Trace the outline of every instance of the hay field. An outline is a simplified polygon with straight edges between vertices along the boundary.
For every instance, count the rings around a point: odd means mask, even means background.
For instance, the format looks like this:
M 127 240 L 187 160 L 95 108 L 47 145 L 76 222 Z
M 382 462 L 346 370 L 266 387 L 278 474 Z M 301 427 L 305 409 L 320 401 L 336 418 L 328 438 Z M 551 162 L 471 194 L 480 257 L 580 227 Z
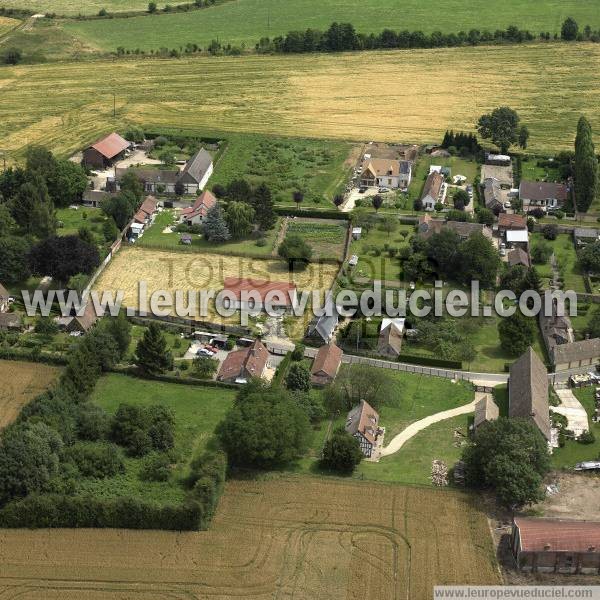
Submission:
M 11 8 L 24 8 L 28 10 L 43 13 L 55 13 L 59 15 L 96 15 L 100 9 L 104 8 L 109 12 L 123 12 L 133 10 L 146 10 L 148 5 L 147 0 L 34 0 L 0 0 L 0 7 Z
M 57 377 L 60 371 L 58 368 L 47 365 L 13 361 L 0 361 L 0 417 L 0 428 L 3 428 L 15 420 L 23 406 L 48 388 Z
M 283 56 L 230 58 L 138 59 L 114 61 L 52 63 L 0 68 L 0 137 L 10 160 L 21 157 L 25 144 L 42 143 L 65 155 L 90 142 L 100 134 L 134 121 L 148 127 L 177 127 L 203 133 L 237 131 L 304 137 L 417 142 L 439 141 L 447 128 L 471 130 L 480 114 L 504 103 L 517 109 L 531 130 L 530 147 L 534 151 L 572 148 L 577 120 L 582 112 L 591 119 L 600 145 L 600 114 L 596 109 L 600 101 L 600 45 L 584 43 L 403 51 L 350 53 L 338 55 Z M 386 84 L 368 85 L 362 73 L 373 64 L 378 64 L 378 81 Z M 113 90 L 117 99 L 117 118 L 112 119 Z
M 187 13 L 160 15 L 123 20 L 104 20 L 100 22 L 74 21 L 68 24 L 68 29 L 104 49 L 112 50 L 121 45 L 132 48 L 178 47 L 187 43 L 198 43 L 205 47 L 213 39 L 218 39 L 225 43 L 253 45 L 263 36 L 273 37 L 294 30 L 317 29 L 326 30 L 332 22 L 351 22 L 361 33 L 377 33 L 386 28 L 414 30 L 456 32 L 473 28 L 494 30 L 514 25 L 529 29 L 536 34 L 541 31 L 560 32 L 561 23 L 568 15 L 576 18 L 582 28 L 589 23 L 594 29 L 600 26 L 600 18 L 597 1 L 591 0 L 502 0 L 501 7 L 486 0 L 446 0 L 439 2 L 416 0 L 328 0 L 235 0 L 204 10 Z M 64 5 L 66 0 L 58 0 L 55 4 Z M 8 0 L 14 3 L 25 0 Z
M 317 290 L 324 291 L 330 288 L 339 268 L 334 264 L 310 264 L 305 271 L 289 274 L 286 262 L 279 260 L 260 260 L 206 253 L 190 254 L 173 251 L 158 251 L 133 247 L 122 249 L 101 275 L 94 287 L 96 291 L 111 291 L 124 290 L 124 306 L 139 308 L 138 295 L 138 284 L 141 280 L 146 282 L 149 295 L 158 290 L 170 291 L 174 294 L 177 290 L 191 291 L 210 290 L 221 291 L 225 277 L 242 277 L 280 281 L 293 281 L 300 290 Z M 208 320 L 218 323 L 239 323 L 239 316 L 223 317 L 218 316 L 211 301 Z
M 20 21 L 16 19 L 0 16 L 0 37 L 4 34 L 13 29 L 20 24 Z
M 83 597 L 95 600 L 176 600 L 241 598 L 252 600 L 293 598 L 297 600 L 402 600 L 430 600 L 433 584 L 500 584 L 486 517 L 474 506 L 470 497 L 462 493 L 367 483 L 297 477 L 264 482 L 241 481 L 229 482 L 209 532 L 186 533 L 95 530 L 0 531 L 0 596 L 9 600 L 19 597 L 28 600 L 75 600 Z

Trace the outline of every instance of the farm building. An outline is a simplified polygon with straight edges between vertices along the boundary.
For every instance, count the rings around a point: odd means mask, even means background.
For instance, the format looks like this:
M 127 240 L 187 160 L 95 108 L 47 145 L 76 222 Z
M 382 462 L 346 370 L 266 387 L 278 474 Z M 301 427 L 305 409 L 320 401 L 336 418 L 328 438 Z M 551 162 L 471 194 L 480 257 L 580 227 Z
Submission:
M 600 522 L 576 521 L 536 518 L 514 518 L 511 539 L 511 549 L 518 566 L 521 571 L 572 574 L 600 574 Z
M 508 382 L 509 398 L 509 418 L 524 418 L 532 420 L 547 440 L 551 441 L 551 428 L 549 415 L 548 384 L 548 373 L 545 366 L 531 347 L 511 365 Z
M 117 161 L 122 159 L 129 148 L 131 144 L 118 134 L 113 132 L 107 136 L 97 141 L 83 151 L 83 164 L 89 168 L 102 170 L 110 167 Z
M 487 395 L 476 404 L 475 409 L 474 423 L 473 425 L 475 430 L 485 423 L 496 420 L 499 416 L 499 409 L 498 407 L 490 395 Z
M 359 404 L 349 411 L 345 428 L 348 433 L 359 440 L 361 450 L 367 458 L 371 457 L 377 444 L 377 440 L 382 430 L 378 427 L 379 419 L 379 415 L 366 401 L 362 400 Z
M 323 346 L 319 350 L 314 360 L 311 370 L 311 384 L 319 386 L 324 386 L 333 382 L 340 367 L 343 353 L 341 349 L 333 342 Z
M 520 265 L 529 268 L 531 265 L 531 263 L 529 255 L 526 251 L 519 247 L 514 249 L 509 252 L 507 257 L 509 265 L 512 266 Z
M 226 309 L 231 308 L 249 310 L 264 310 L 269 304 L 269 308 L 289 310 L 296 301 L 297 290 L 294 283 L 279 281 L 232 277 L 226 277 L 224 283 L 223 291 L 227 293 L 220 304 Z
M 10 295 L 4 286 L 0 283 L 0 313 L 4 313 L 8 311 L 9 307 L 9 301 Z
M 213 163 L 212 156 L 202 147 L 197 153 L 188 160 L 179 177 L 177 182 L 182 183 L 185 189 L 185 193 L 192 194 L 196 193 L 204 188 L 213 172 Z
M 565 184 L 559 183 L 531 181 L 521 181 L 519 188 L 519 198 L 522 203 L 523 211 L 527 212 L 540 207 L 543 211 L 561 208 L 568 199 L 569 188 Z
M 429 238 L 433 235 L 439 233 L 444 229 L 449 229 L 455 232 L 463 241 L 466 240 L 476 233 L 480 233 L 491 240 L 493 235 L 491 229 L 483 224 L 454 221 L 447 221 L 443 219 L 434 219 L 428 213 L 419 218 L 418 231 L 419 236 L 425 239 Z
M 261 341 L 257 339 L 249 346 L 245 348 L 230 352 L 221 365 L 217 375 L 217 380 L 230 383 L 246 384 L 250 378 L 261 378 L 265 373 L 269 360 L 269 354 L 267 348 Z
M 555 371 L 562 371 L 587 366 L 594 366 L 600 359 L 600 338 L 592 338 L 575 342 L 555 345 L 549 353 Z
M 481 167 L 480 181 L 484 182 L 488 179 L 496 179 L 501 188 L 510 189 L 513 187 L 513 175 L 512 166 L 503 166 L 486 164 Z
M 115 194 L 111 192 L 100 190 L 93 190 L 89 189 L 83 192 L 82 201 L 83 206 L 91 208 L 99 208 L 102 201 L 106 199 L 114 196 Z
M 405 318 L 384 318 L 381 324 L 378 342 L 378 346 L 377 350 L 379 354 L 387 356 L 396 357 L 401 353 L 402 341 L 404 333 L 405 322 Z
M 429 211 L 433 211 L 438 203 L 443 204 L 445 201 L 447 190 L 447 186 L 444 179 L 444 176 L 436 172 L 434 172 L 429 174 L 426 181 L 421 198 L 423 205 L 423 209 Z
M 115 170 L 115 176 L 117 183 L 117 188 L 120 188 L 120 181 L 126 173 L 133 173 L 143 185 L 145 192 L 151 194 L 157 194 L 161 193 L 174 194 L 180 171 L 174 170 L 143 168 L 132 167 L 126 168 L 121 168 L 117 167 Z
M 206 190 L 197 197 L 192 207 L 186 208 L 181 212 L 182 221 L 190 225 L 197 225 L 203 223 L 203 222 L 207 215 L 209 210 L 217 203 L 217 199 L 210 191 Z

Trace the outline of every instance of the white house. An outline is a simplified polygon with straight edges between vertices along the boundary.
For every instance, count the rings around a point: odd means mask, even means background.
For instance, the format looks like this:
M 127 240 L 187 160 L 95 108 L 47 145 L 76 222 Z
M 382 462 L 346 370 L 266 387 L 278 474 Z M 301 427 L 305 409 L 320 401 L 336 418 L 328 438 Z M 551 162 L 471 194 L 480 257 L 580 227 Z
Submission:
M 406 166 L 402 167 L 405 172 L 401 174 L 401 166 L 405 161 L 375 158 L 372 158 L 367 161 L 360 178 L 361 185 L 367 187 L 385 187 L 395 189 L 407 187 L 405 183 L 407 180 Z M 409 163 L 408 174 L 408 182 L 412 174 L 412 168 Z
M 190 225 L 197 225 L 203 223 L 209 211 L 217 202 L 217 198 L 209 191 L 205 190 L 195 201 L 193 206 L 182 210 L 182 221 Z
M 439 203 L 443 204 L 446 198 L 447 188 L 443 175 L 436 172 L 431 172 L 426 181 L 421 198 L 424 210 L 431 211 L 435 210 L 435 205 Z

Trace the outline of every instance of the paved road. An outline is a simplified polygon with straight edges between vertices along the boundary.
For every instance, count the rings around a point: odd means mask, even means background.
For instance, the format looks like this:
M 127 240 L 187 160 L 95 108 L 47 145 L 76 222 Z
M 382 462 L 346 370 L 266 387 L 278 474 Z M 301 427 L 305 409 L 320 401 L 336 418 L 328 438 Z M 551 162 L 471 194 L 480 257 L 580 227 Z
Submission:
M 474 399 L 471 403 L 431 415 L 411 424 L 400 433 L 394 437 L 388 445 L 381 449 L 380 457 L 387 456 L 396 453 L 409 440 L 424 429 L 435 423 L 465 414 L 474 413 L 475 405 L 487 394 L 477 392 Z

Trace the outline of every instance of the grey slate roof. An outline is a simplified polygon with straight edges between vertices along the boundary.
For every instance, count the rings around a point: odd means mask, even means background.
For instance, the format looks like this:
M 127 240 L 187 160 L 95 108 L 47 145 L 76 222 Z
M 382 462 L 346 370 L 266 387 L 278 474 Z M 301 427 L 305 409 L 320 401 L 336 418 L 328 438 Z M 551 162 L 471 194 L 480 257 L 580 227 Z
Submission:
M 194 156 L 189 159 L 181 173 L 181 177 L 188 175 L 198 183 L 200 183 L 212 163 L 212 156 L 202 147 Z
M 600 232 L 596 229 L 588 228 L 576 228 L 572 231 L 575 238 L 590 239 L 597 239 Z
M 474 427 L 476 428 L 486 422 L 496 420 L 499 416 L 499 408 L 490 396 L 488 394 L 477 403 L 475 408 Z
M 522 248 L 518 247 L 508 253 L 508 262 L 510 266 L 522 265 L 528 268 L 531 267 L 529 255 Z
M 548 441 L 551 436 L 550 427 L 548 392 L 548 374 L 545 366 L 530 346 L 527 351 L 516 361 L 510 366 L 509 386 L 509 417 L 531 418 Z
M 400 173 L 403 174 L 409 174 L 411 170 L 412 167 L 410 162 L 408 161 L 400 161 Z
M 14 313 L 0 313 L 0 329 L 20 328 L 22 324 L 22 319 L 18 314 Z
M 593 338 L 566 344 L 559 344 L 553 347 L 551 354 L 553 364 L 563 364 L 583 360 L 600 359 L 600 338 Z
M 500 184 L 498 180 L 494 178 L 487 178 L 484 182 L 484 201 L 486 207 L 493 210 L 496 207 L 502 207 L 502 203 L 500 199 Z

